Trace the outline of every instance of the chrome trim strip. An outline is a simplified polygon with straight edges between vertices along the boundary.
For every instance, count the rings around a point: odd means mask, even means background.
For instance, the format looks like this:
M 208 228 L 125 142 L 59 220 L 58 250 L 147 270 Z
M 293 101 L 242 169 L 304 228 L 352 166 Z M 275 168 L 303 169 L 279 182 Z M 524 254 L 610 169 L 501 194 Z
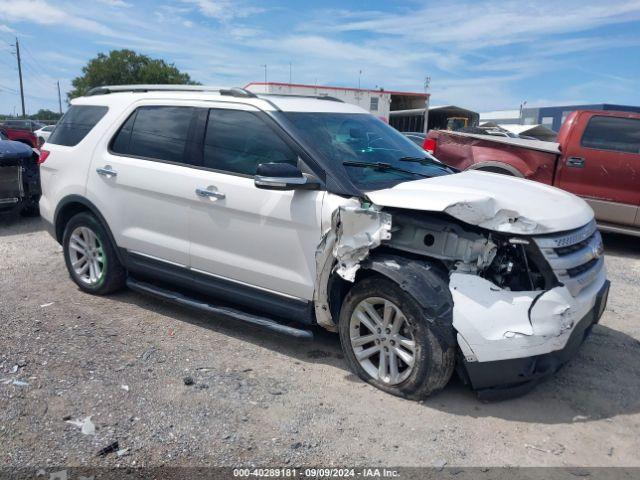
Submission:
M 165 263 L 172 265 L 188 269 L 190 268 L 186 265 L 170 261 L 158 257 L 133 250 L 128 250 L 128 252 L 137 255 L 144 257 L 164 263 Z
M 563 283 L 574 297 L 596 280 L 604 265 L 602 237 L 597 228 L 595 219 L 584 226 L 575 230 L 558 234 L 533 238 L 558 280 Z M 567 272 L 568 269 L 579 267 L 594 259 L 599 259 L 592 267 L 575 277 L 570 277 Z M 590 240 L 578 250 L 564 255 L 558 255 L 555 249 L 572 246 L 588 239 Z
M 575 277 L 571 277 L 567 274 L 562 275 L 555 272 L 559 279 L 567 288 L 574 297 L 578 295 L 582 290 L 590 285 L 597 279 L 600 272 L 604 267 L 604 257 L 600 257 L 594 266 L 588 270 Z
M 294 296 L 273 290 L 267 288 L 254 285 L 244 282 L 226 277 L 214 274 L 209 272 L 194 268 L 189 268 L 191 271 L 209 276 L 241 285 L 260 290 L 273 294 L 292 299 L 304 302 L 308 302 L 309 300 L 299 297 Z
M 273 294 L 302 302 L 309 302 L 310 300 L 300 297 L 298 297 L 255 285 L 218 275 L 182 264 L 170 261 L 137 251 L 132 250 L 128 250 L 128 252 L 134 254 L 154 260 L 164 263 L 184 268 L 193 272 L 202 274 L 233 283 L 260 290 Z
M 584 240 L 591 236 L 597 230 L 595 219 L 582 227 L 572 231 L 559 234 L 539 237 L 535 237 L 534 240 L 541 249 L 556 248 L 569 246 Z
M 603 249 L 601 236 L 599 232 L 596 232 L 591 238 L 588 243 L 579 250 L 562 256 L 545 252 L 546 257 L 553 270 L 565 270 L 579 266 L 584 264 L 595 258 L 599 258 L 602 254 Z

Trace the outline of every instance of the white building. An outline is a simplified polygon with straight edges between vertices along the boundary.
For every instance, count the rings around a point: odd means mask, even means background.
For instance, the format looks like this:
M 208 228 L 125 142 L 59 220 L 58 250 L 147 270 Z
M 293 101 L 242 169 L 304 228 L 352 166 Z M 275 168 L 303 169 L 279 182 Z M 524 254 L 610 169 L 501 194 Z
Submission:
M 424 108 L 429 98 L 429 94 L 408 92 L 388 91 L 383 89 L 375 90 L 341 87 L 295 84 L 272 82 L 265 83 L 261 82 L 253 82 L 248 84 L 244 88 L 255 93 L 267 93 L 293 95 L 334 97 L 348 103 L 357 105 L 388 122 L 390 111 Z
M 480 124 L 491 122 L 498 124 L 522 124 L 521 118 L 521 114 L 520 110 L 502 110 L 498 111 L 480 112 Z

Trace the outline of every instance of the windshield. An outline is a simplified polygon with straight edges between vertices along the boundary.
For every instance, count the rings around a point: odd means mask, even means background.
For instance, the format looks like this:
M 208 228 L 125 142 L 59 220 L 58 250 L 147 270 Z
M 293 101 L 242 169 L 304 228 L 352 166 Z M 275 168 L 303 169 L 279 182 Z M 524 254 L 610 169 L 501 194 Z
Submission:
M 369 114 L 334 113 L 283 112 L 282 115 L 291 123 L 297 134 L 327 162 L 331 163 L 335 169 L 344 171 L 355 185 L 362 190 L 373 190 L 390 187 L 399 183 L 419 179 L 450 174 L 454 171 L 442 164 L 402 134 L 379 119 Z

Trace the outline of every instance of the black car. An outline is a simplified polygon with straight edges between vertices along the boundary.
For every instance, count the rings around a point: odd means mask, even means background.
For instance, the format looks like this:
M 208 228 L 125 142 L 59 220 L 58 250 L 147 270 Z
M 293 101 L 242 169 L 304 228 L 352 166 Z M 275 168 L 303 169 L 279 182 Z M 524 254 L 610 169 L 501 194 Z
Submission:
M 0 213 L 13 212 L 17 211 L 24 215 L 38 215 L 38 203 L 41 195 L 39 167 L 37 162 L 38 157 L 34 150 L 23 143 L 9 140 L 0 131 Z

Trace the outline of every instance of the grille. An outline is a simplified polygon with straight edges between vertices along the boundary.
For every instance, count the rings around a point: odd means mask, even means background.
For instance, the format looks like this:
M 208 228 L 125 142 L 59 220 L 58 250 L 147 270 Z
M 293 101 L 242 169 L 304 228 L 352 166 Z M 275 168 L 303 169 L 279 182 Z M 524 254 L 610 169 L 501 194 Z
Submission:
M 573 296 L 577 295 L 585 288 L 595 281 L 600 271 L 604 268 L 603 247 L 601 236 L 597 229 L 595 219 L 588 224 L 576 230 L 559 234 L 536 237 L 534 239 L 558 280 L 566 286 Z

